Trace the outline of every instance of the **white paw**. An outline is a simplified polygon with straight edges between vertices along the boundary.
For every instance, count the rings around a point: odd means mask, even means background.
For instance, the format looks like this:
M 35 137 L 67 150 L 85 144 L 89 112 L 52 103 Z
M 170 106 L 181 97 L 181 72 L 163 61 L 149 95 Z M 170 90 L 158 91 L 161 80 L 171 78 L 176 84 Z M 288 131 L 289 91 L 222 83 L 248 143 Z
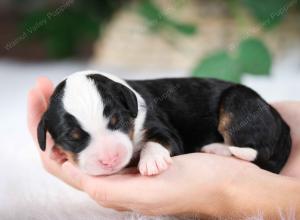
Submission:
M 236 157 L 243 160 L 250 161 L 254 161 L 257 157 L 258 152 L 255 149 L 251 148 L 244 148 L 232 146 L 229 146 L 229 149 L 232 154 Z
M 207 145 L 202 148 L 201 151 L 205 153 L 215 154 L 217 155 L 226 156 L 230 156 L 232 155 L 230 150 L 228 146 L 220 143 L 213 143 L 208 145 Z
M 156 175 L 161 173 L 169 167 L 172 162 L 169 151 L 159 144 L 154 142 L 148 142 L 143 149 L 142 149 L 139 163 L 138 168 L 141 174 L 147 176 Z

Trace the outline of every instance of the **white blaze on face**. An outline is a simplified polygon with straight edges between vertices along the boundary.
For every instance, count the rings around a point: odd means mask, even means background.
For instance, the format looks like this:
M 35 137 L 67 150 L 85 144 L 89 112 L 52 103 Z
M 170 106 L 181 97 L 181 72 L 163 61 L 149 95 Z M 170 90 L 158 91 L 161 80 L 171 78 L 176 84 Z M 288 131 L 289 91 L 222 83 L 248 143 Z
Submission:
M 142 146 L 140 144 L 143 138 L 143 130 L 144 123 L 146 116 L 147 111 L 146 109 L 146 105 L 144 100 L 138 92 L 137 92 L 131 87 L 127 84 L 127 82 L 120 78 L 111 74 L 102 72 L 98 72 L 94 70 L 88 70 L 80 72 L 73 74 L 74 75 L 81 75 L 98 74 L 103 76 L 111 80 L 121 84 L 123 85 L 132 91 L 136 96 L 138 104 L 138 114 L 135 120 L 134 125 L 134 132 L 133 139 L 135 147 L 134 151 L 138 151 L 140 150 Z
M 102 131 L 106 129 L 107 119 L 103 117 L 104 103 L 103 105 L 102 99 L 97 89 L 93 80 L 88 78 L 84 75 L 80 74 L 74 74 L 66 79 L 66 85 L 63 98 L 63 102 L 64 108 L 67 112 L 71 114 L 77 119 L 84 130 L 89 133 L 93 133 L 97 131 Z
M 88 73 L 86 72 L 80 72 L 72 75 L 67 78 L 63 99 L 63 105 L 65 110 L 76 118 L 83 130 L 85 130 L 90 136 L 90 141 L 87 147 L 83 151 L 78 154 L 78 164 L 80 168 L 90 175 L 102 175 L 114 173 L 120 170 L 127 165 L 131 158 L 133 153 L 133 146 L 127 134 L 116 130 L 114 131 L 108 129 L 107 126 L 109 119 L 103 116 L 104 105 L 102 98 L 93 80 L 85 76 L 88 74 L 92 74 L 93 72 Z

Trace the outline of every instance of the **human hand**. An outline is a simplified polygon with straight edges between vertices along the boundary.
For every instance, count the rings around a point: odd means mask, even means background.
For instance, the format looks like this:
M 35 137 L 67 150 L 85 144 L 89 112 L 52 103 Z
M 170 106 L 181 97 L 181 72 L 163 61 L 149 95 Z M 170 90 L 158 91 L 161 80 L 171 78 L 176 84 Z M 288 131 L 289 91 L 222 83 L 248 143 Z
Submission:
M 84 174 L 77 168 L 68 162 L 61 161 L 60 164 L 50 159 L 49 154 L 54 144 L 50 137 L 47 143 L 46 152 L 40 152 L 41 157 L 44 167 L 48 172 L 64 181 L 68 184 L 78 189 L 85 191 L 96 201 L 103 206 L 121 210 L 132 210 L 147 214 L 161 215 L 162 214 L 178 214 L 196 212 L 208 215 L 218 216 L 222 210 L 226 196 L 226 186 L 230 184 L 235 178 L 247 175 L 251 173 L 259 172 L 259 168 L 252 164 L 232 158 L 221 157 L 216 155 L 204 154 L 199 153 L 179 156 L 173 158 L 173 163 L 169 170 L 157 176 L 149 177 L 145 177 L 135 173 L 124 174 L 120 174 L 104 177 L 92 177 Z M 53 86 L 49 80 L 43 78 L 38 80 L 36 87 L 30 91 L 28 101 L 28 120 L 29 128 L 36 143 L 36 130 L 39 120 L 46 109 L 49 98 L 53 91 Z M 281 107 L 281 111 L 285 112 Z
M 299 170 L 300 164 L 300 102 L 298 101 L 291 101 L 289 102 L 282 102 L 274 103 L 273 105 L 281 115 L 286 122 L 287 122 L 290 127 L 291 131 L 292 143 L 292 147 L 290 155 L 288 160 L 286 164 L 281 172 L 282 175 L 293 177 L 300 179 L 300 168 Z
M 53 84 L 49 79 L 42 77 L 37 80 L 35 87 L 30 90 L 28 94 L 27 115 L 27 122 L 29 130 L 34 141 L 36 146 L 38 146 L 37 135 L 37 127 L 40 120 L 44 112 L 46 111 L 50 97 L 54 90 Z M 68 179 L 62 171 L 61 166 L 64 161 L 53 160 L 51 157 L 54 146 L 54 142 L 48 133 L 47 135 L 47 147 L 44 152 L 38 149 L 42 164 L 46 171 L 62 180 L 68 184 L 76 188 L 72 181 L 68 181 Z

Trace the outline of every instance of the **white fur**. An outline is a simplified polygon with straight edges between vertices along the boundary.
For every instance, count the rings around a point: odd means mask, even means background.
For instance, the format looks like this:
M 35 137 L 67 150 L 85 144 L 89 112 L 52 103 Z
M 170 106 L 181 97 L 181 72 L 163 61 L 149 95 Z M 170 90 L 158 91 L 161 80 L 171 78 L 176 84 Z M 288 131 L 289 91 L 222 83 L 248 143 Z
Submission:
M 208 145 L 207 145 L 202 148 L 201 149 L 202 152 L 214 154 L 224 156 L 230 156 L 232 155 L 227 145 L 219 143 L 213 143 Z
M 116 76 L 112 75 L 108 73 L 101 72 L 94 70 L 87 70 L 85 71 L 77 72 L 68 77 L 68 79 L 71 77 L 81 76 L 85 76 L 91 74 L 98 74 L 107 77 L 107 78 L 112 80 L 125 86 L 131 90 L 136 96 L 138 105 L 138 114 L 135 120 L 134 129 L 134 133 L 133 138 L 135 147 L 134 148 L 135 151 L 139 151 L 141 147 L 140 143 L 141 143 L 143 136 L 143 127 L 146 116 L 147 111 L 146 108 L 146 104 L 144 100 L 139 93 L 132 88 L 132 87 L 127 84 L 127 82 L 120 78 Z
M 93 71 L 92 72 L 91 70 L 84 73 L 88 73 L 93 72 L 93 73 L 102 75 L 112 80 L 125 86 L 131 90 L 136 96 L 138 104 L 138 114 L 135 120 L 134 129 L 134 133 L 133 138 L 135 147 L 134 148 L 134 152 L 139 151 L 142 146 L 140 145 L 143 137 L 143 127 L 146 115 L 146 104 L 144 100 L 138 92 L 136 91 L 130 86 L 122 79 L 116 76 L 112 75 L 108 73 Z
M 89 79 L 84 75 L 76 73 L 68 77 L 66 81 L 66 86 L 64 92 L 63 101 L 64 109 L 76 118 L 84 130 L 89 133 L 93 133 L 102 132 L 106 130 L 106 126 L 108 121 L 103 115 L 104 106 L 100 95 L 93 80 Z
M 210 153 L 223 156 L 234 156 L 240 159 L 248 161 L 253 161 L 255 160 L 257 156 L 257 152 L 255 149 L 251 148 L 239 147 L 233 146 L 229 146 L 222 143 L 212 143 L 201 148 L 201 151 L 206 153 Z
M 243 160 L 250 161 L 254 161 L 256 159 L 257 155 L 257 151 L 255 149 L 251 148 L 246 148 L 231 146 L 229 146 L 229 149 L 232 154 L 236 157 Z
M 155 142 L 147 142 L 142 150 L 140 155 L 140 159 L 138 167 L 141 174 L 144 175 L 154 175 L 158 174 L 162 172 L 168 168 L 172 161 L 169 151 L 166 148 L 159 144 Z
M 66 85 L 63 98 L 64 109 L 69 113 L 74 116 L 85 131 L 88 132 L 91 137 L 91 141 L 86 149 L 79 153 L 78 159 L 80 168 L 91 175 L 102 175 L 114 173 L 120 170 L 127 165 L 132 157 L 133 153 L 137 151 L 141 148 L 140 144 L 142 137 L 142 131 L 146 113 L 145 108 L 145 103 L 141 96 L 134 90 L 123 80 L 115 76 L 105 73 L 90 70 L 75 73 L 69 76 L 66 80 Z M 108 119 L 103 116 L 104 104 L 96 86 L 93 80 L 86 76 L 90 74 L 99 74 L 125 86 L 134 92 L 137 98 L 138 104 L 138 114 L 135 120 L 133 143 L 130 140 L 128 136 L 121 132 L 107 129 Z M 111 170 L 103 169 L 99 165 L 99 154 L 104 154 L 106 149 L 108 152 L 110 149 L 106 145 L 121 145 L 125 148 L 126 154 L 122 161 L 118 166 Z M 105 142 L 102 141 L 108 139 L 110 140 Z
M 79 153 L 78 162 L 79 160 L 79 167 L 89 175 L 106 175 L 118 172 L 127 165 L 130 161 L 132 157 L 133 153 L 133 147 L 131 142 L 127 135 L 121 132 L 117 131 L 110 131 L 108 130 L 104 133 L 100 133 L 97 135 L 92 135 L 92 140 L 88 147 Z M 112 169 L 101 169 L 99 166 L 99 154 L 105 154 L 108 149 L 112 143 L 117 144 L 121 144 L 124 148 L 126 152 L 125 156 L 122 160 L 122 162 Z M 105 146 L 107 142 L 102 142 L 103 138 L 109 137 L 111 141 Z
M 146 115 L 146 104 L 144 100 L 141 96 L 140 94 L 127 84 L 124 80 L 119 78 L 116 76 L 106 73 L 101 72 L 100 74 L 108 78 L 125 86 L 131 90 L 136 96 L 138 104 L 138 114 L 135 120 L 134 129 L 134 136 L 133 134 L 134 144 L 135 145 L 134 152 L 139 151 L 142 146 L 140 145 L 143 137 L 143 127 Z

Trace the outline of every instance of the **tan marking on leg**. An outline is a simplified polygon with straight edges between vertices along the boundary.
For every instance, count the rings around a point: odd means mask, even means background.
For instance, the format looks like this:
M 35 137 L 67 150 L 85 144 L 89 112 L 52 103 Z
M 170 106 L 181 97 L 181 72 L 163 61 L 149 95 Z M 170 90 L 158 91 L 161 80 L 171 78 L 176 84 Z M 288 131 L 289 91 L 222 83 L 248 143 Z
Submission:
M 230 133 L 228 129 L 231 123 L 232 114 L 225 112 L 223 107 L 222 106 L 220 110 L 219 119 L 218 130 L 223 137 L 224 139 L 224 143 L 227 145 L 232 145 L 232 143 Z

